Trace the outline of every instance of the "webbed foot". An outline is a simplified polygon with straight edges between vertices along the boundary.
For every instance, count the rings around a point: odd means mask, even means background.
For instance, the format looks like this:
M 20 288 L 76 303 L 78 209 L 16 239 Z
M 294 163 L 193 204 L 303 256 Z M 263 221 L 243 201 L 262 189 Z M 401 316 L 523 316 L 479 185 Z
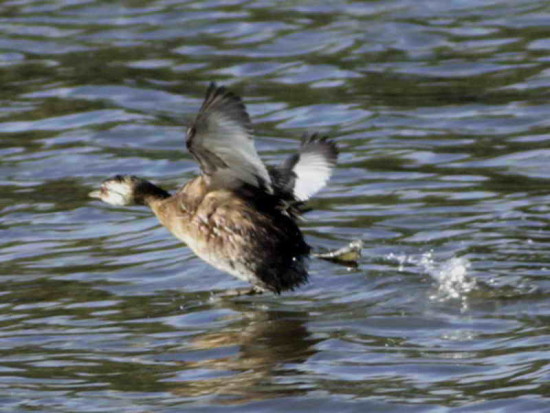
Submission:
M 358 266 L 358 260 L 361 258 L 362 254 L 363 243 L 362 240 L 355 240 L 350 243 L 346 246 L 335 250 L 331 250 L 326 252 L 320 253 L 312 253 L 311 255 L 318 258 L 333 262 L 338 264 L 355 267 Z

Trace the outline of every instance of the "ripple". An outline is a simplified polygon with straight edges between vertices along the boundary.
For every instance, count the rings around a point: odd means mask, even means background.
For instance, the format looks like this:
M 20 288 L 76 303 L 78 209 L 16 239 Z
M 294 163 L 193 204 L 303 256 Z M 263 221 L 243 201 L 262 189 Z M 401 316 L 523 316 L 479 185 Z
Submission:
M 371 2 L 180 1 L 164 0 L 120 4 L 90 0 L 13 2 L 2 4 L 0 69 L 3 89 L 1 110 L 0 290 L 0 402 L 6 410 L 163 412 L 192 410 L 275 411 L 385 411 L 390 410 L 543 411 L 545 398 L 549 262 L 547 135 L 549 105 L 545 97 L 549 77 L 546 32 L 548 12 L 538 0 Z M 314 251 L 340 247 L 361 238 L 365 253 L 356 269 L 311 259 L 311 283 L 289 294 L 225 299 L 215 293 L 244 284 L 200 261 L 144 208 L 115 208 L 87 198 L 87 193 L 112 174 L 138 174 L 175 190 L 200 170 L 183 144 L 185 128 L 201 104 L 205 86 L 215 80 L 242 95 L 252 117 L 260 155 L 270 164 L 277 164 L 296 150 L 301 133 L 315 129 L 336 139 L 341 151 L 331 184 L 308 204 L 313 208 L 301 225 Z
M 9 122 L 0 123 L 0 127 L 3 133 L 14 133 L 31 130 L 60 130 L 76 128 L 97 124 L 102 124 L 115 121 L 117 122 L 134 120 L 142 118 L 138 115 L 130 114 L 120 110 L 105 110 L 103 111 L 96 111 L 69 115 L 35 121 Z

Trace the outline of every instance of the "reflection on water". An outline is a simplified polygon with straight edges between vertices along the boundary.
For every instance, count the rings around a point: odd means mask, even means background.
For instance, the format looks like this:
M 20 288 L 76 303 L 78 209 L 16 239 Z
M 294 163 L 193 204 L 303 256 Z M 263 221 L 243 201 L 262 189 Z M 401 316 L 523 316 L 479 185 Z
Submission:
M 314 345 L 321 340 L 312 338 L 305 325 L 308 313 L 298 313 L 287 311 L 266 311 L 265 309 L 241 308 L 242 319 L 218 332 L 211 332 L 195 337 L 190 343 L 190 348 L 198 353 L 209 354 L 212 349 L 222 357 L 214 358 L 210 355 L 207 359 L 194 361 L 179 361 L 181 368 L 178 375 L 167 380 L 178 384 L 170 391 L 181 397 L 192 397 L 215 394 L 221 404 L 240 404 L 253 401 L 274 398 L 304 395 L 314 388 L 302 385 L 300 378 L 301 374 L 298 366 L 316 353 Z M 280 376 L 280 384 L 270 382 L 273 376 Z M 232 307 L 237 311 L 239 306 Z
M 124 412 L 197 410 L 254 411 L 378 411 L 451 409 L 458 411 L 544 411 L 548 372 L 548 279 L 550 272 L 548 125 L 548 3 L 539 0 L 443 1 L 214 1 L 7 1 L 0 5 L 0 190 L 0 405 L 7 411 L 119 411 Z M 259 151 L 267 162 L 276 163 L 293 151 L 302 132 L 320 130 L 337 139 L 342 150 L 336 175 L 314 201 L 303 227 L 310 243 L 319 250 L 338 248 L 357 238 L 366 246 L 359 267 L 350 269 L 314 259 L 310 285 L 286 295 L 222 299 L 211 293 L 243 285 L 206 265 L 166 232 L 145 208 L 114 208 L 91 201 L 85 195 L 103 179 L 116 173 L 140 175 L 173 190 L 196 174 L 197 167 L 185 150 L 184 132 L 211 79 L 227 85 L 244 96 L 254 121 Z

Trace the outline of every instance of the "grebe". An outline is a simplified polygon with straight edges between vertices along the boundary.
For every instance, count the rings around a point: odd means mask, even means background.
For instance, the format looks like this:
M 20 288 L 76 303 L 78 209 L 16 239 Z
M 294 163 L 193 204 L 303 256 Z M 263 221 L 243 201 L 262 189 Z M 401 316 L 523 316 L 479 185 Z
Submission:
M 187 132 L 186 143 L 189 151 L 199 164 L 202 174 L 189 181 L 173 195 L 150 182 L 139 177 L 118 175 L 104 181 L 99 190 L 93 191 L 88 195 L 113 205 L 147 205 L 169 231 L 192 249 L 196 255 L 215 267 L 252 284 L 249 294 L 269 291 L 279 294 L 283 291 L 292 290 L 308 281 L 308 261 L 311 250 L 297 224 L 304 202 L 326 185 L 336 163 L 338 151 L 334 142 L 315 133 L 304 135 L 299 150 L 278 166 L 267 167 L 259 157 L 254 145 L 250 118 L 240 97 L 224 88 L 211 83 L 198 114 Z

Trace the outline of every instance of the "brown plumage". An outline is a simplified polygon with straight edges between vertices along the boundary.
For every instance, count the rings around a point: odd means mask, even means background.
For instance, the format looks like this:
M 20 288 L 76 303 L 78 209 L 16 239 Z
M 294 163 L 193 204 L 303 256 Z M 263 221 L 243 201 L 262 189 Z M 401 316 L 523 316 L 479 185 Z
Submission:
M 267 168 L 256 153 L 252 136 L 249 117 L 240 98 L 225 89 L 212 83 L 197 117 L 187 132 L 187 147 L 201 166 L 202 174 L 188 182 L 173 196 L 152 183 L 134 176 L 116 176 L 103 182 L 101 189 L 89 195 L 115 205 L 148 205 L 164 226 L 185 243 L 201 258 L 215 267 L 252 284 L 256 291 L 271 291 L 277 293 L 298 287 L 308 281 L 307 265 L 310 249 L 297 225 L 296 218 L 304 201 L 325 184 L 336 161 L 337 151 L 334 143 L 315 134 L 303 136 L 301 150 L 279 166 Z

